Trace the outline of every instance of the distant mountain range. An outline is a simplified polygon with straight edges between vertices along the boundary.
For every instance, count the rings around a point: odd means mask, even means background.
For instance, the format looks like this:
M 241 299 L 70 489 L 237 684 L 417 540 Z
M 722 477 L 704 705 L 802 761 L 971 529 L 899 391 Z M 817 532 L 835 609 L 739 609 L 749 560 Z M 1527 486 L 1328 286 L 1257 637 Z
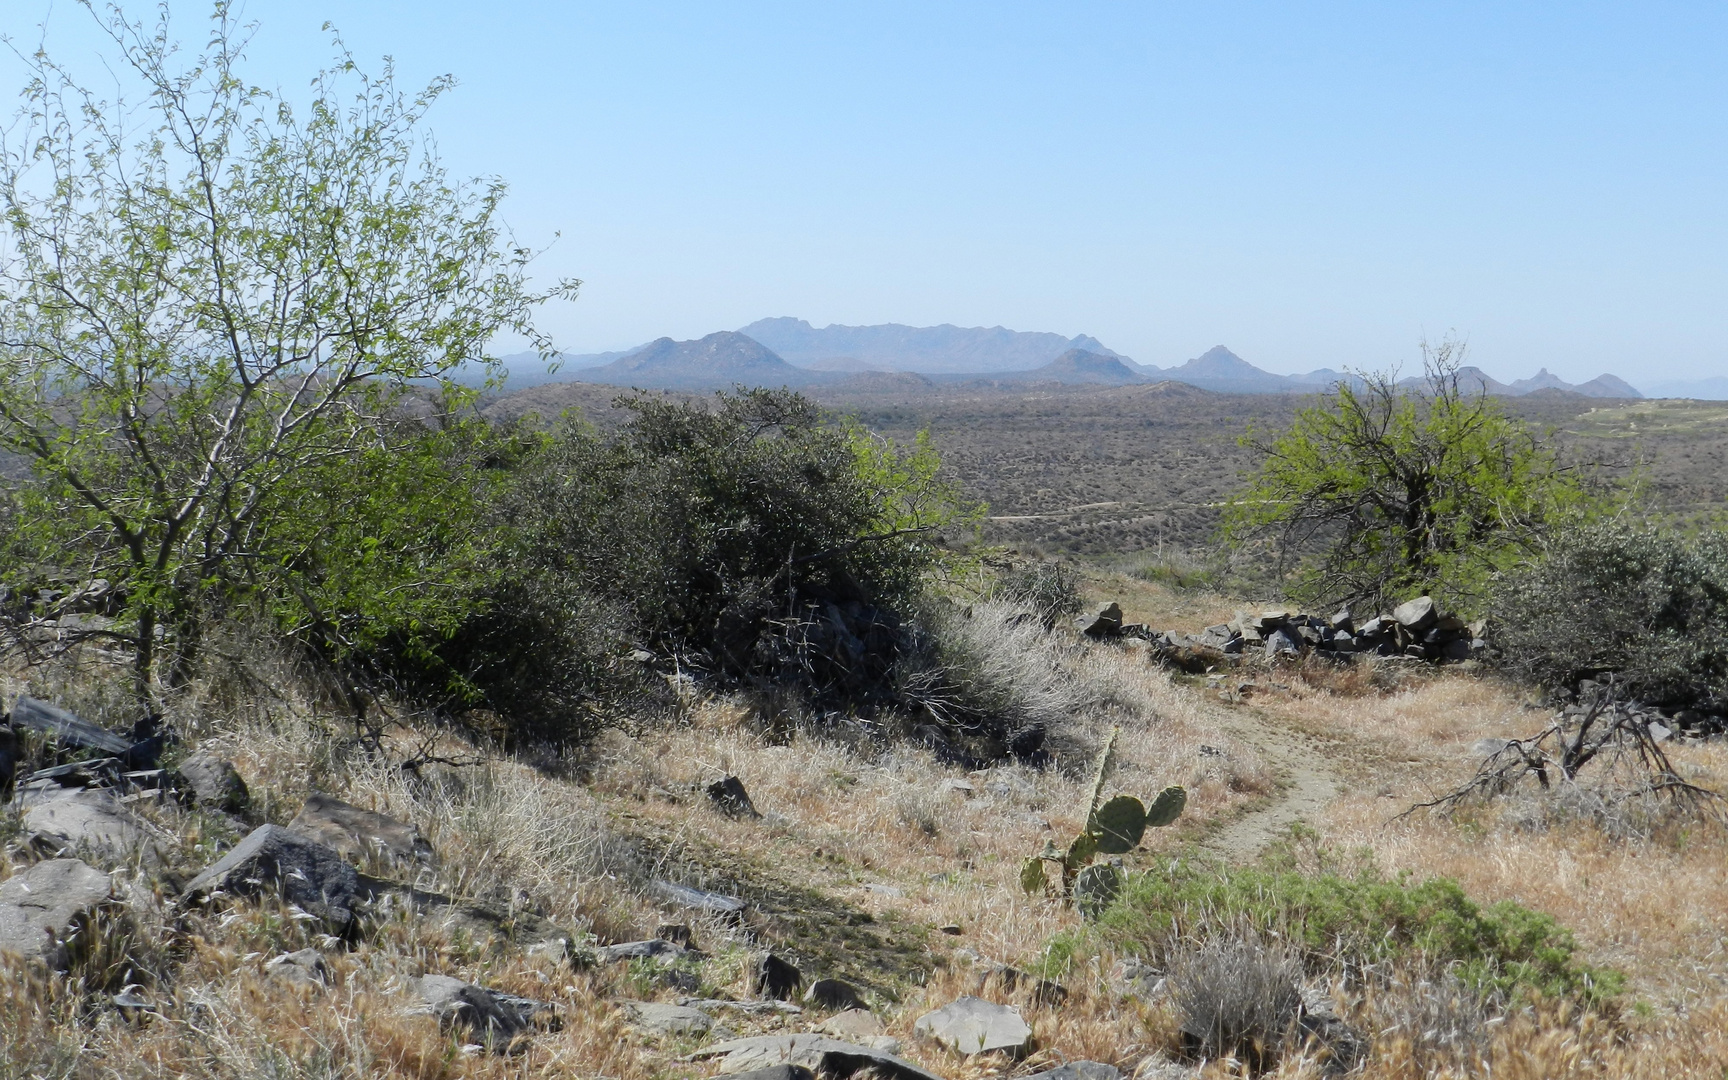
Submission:
M 999 326 L 988 328 L 964 328 L 946 324 L 925 328 L 894 324 L 863 326 L 830 325 L 819 329 L 802 319 L 786 317 L 760 320 L 741 328 L 739 332 L 761 343 L 792 364 L 828 371 L 913 371 L 925 374 L 994 373 L 1030 369 L 1046 363 L 1074 348 L 1104 356 L 1121 357 L 1095 339 L 1083 334 L 1069 339 L 1053 333 L 1011 331 Z
M 666 337 L 634 349 L 566 357 L 553 374 L 531 353 L 506 358 L 510 390 L 569 380 L 660 389 L 719 389 L 736 384 L 886 390 L 975 381 L 993 384 L 1038 383 L 1111 386 L 1173 381 L 1221 393 L 1300 393 L 1320 391 L 1353 376 L 1327 368 L 1296 375 L 1277 375 L 1255 367 L 1221 344 L 1180 365 L 1164 368 L 1136 362 L 1090 337 L 1012 331 L 1004 328 L 916 327 L 897 324 L 815 327 L 800 318 L 771 318 L 683 343 Z M 1572 393 L 1594 398 L 1635 399 L 1645 395 L 1615 375 L 1604 374 L 1581 384 L 1570 384 L 1544 369 L 1531 378 L 1502 383 L 1474 366 L 1458 371 L 1465 388 L 1508 397 L 1536 393 Z M 1728 377 L 1657 385 L 1651 390 L 1662 396 L 1728 399 Z M 1420 377 L 1402 380 L 1404 385 L 1420 385 Z

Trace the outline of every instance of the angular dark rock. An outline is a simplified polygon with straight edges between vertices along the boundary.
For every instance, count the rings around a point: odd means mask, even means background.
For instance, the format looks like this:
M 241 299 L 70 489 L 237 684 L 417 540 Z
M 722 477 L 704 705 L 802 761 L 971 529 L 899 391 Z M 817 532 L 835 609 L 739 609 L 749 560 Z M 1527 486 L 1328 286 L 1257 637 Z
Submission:
M 1122 633 L 1123 623 L 1123 613 L 1119 603 L 1113 602 L 1101 609 L 1097 614 L 1090 616 L 1082 616 L 1076 620 L 1076 624 L 1084 635 L 1095 638 L 1116 637 Z
M 360 886 L 358 873 L 339 853 L 325 845 L 277 825 L 265 825 L 254 830 L 242 842 L 185 886 L 181 893 L 189 899 L 219 890 L 233 895 L 255 897 L 268 888 L 279 891 L 283 899 L 319 917 L 341 934 L 351 927 Z
M 770 952 L 760 958 L 753 973 L 752 990 L 758 997 L 788 1000 L 794 997 L 803 980 L 802 974 L 796 966 Z
M 15 730 L 8 724 L 0 723 L 0 796 L 9 795 L 13 787 L 18 755 L 18 744 Z
M 735 776 L 728 776 L 709 785 L 706 790 L 710 799 L 717 809 L 728 816 L 757 818 L 761 816 L 755 807 L 741 780 Z
M 1281 655 L 1292 655 L 1299 654 L 1302 650 L 1301 641 L 1291 631 L 1284 629 L 1278 629 L 1271 632 L 1266 638 L 1265 647 L 1265 654 L 1269 659 Z
M 865 1003 L 856 988 L 843 980 L 831 978 L 826 978 L 813 981 L 803 996 L 807 1005 L 830 1010 L 850 1010 L 864 1008 Z

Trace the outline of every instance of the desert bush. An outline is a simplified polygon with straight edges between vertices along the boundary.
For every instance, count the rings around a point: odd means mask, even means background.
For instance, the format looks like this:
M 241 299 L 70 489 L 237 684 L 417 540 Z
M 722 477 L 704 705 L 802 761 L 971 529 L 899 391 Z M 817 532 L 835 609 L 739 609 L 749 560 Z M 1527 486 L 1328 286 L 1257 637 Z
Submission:
M 1180 1029 L 1200 1055 L 1211 1059 L 1234 1056 L 1258 1070 L 1274 1062 L 1298 1020 L 1302 1002 L 1299 986 L 1303 966 L 1280 946 L 1266 944 L 1254 935 L 1238 938 L 1219 938 L 1200 943 L 1179 943 L 1169 954 L 1167 978 L 1170 996 L 1180 1018 Z
M 1551 688 L 1570 687 L 1583 679 L 1611 676 L 1624 695 L 1655 703 L 1689 704 L 1728 697 L 1728 533 L 1716 530 L 1692 539 L 1659 528 L 1612 522 L 1553 535 L 1534 559 L 1503 576 L 1493 596 L 1493 637 L 1511 671 Z
M 1117 904 L 1103 914 L 1093 931 L 1116 950 L 1164 958 L 1181 942 L 1240 936 L 1243 927 L 1278 938 L 1315 974 L 1342 975 L 1358 982 L 1395 964 L 1418 963 L 1452 971 L 1463 983 L 1504 1001 L 1535 997 L 1568 998 L 1594 1004 L 1619 992 L 1620 975 L 1581 963 L 1573 936 L 1552 918 L 1506 900 L 1484 908 L 1470 899 L 1456 882 L 1441 877 L 1413 884 L 1407 877 L 1388 879 L 1365 867 L 1353 875 L 1256 868 L 1206 868 L 1185 860 L 1172 869 L 1131 876 Z M 1050 960 L 1059 967 L 1083 947 L 1079 931 L 1057 939 L 1051 946 Z
M 1076 575 L 1060 563 L 1038 562 L 1012 568 L 1001 574 L 990 590 L 991 598 L 1007 603 L 1024 606 L 1033 612 L 1047 629 L 1052 628 L 1061 620 L 1077 615 L 1081 609 L 1083 599 Z

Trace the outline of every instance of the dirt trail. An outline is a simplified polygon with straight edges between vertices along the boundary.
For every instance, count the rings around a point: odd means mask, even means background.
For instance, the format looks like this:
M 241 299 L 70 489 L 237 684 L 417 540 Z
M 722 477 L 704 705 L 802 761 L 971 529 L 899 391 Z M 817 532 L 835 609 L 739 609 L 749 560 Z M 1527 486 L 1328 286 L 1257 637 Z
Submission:
M 1289 729 L 1263 711 L 1207 703 L 1207 719 L 1242 743 L 1252 748 L 1276 774 L 1282 787 L 1269 804 L 1240 816 L 1207 837 L 1201 844 L 1202 849 L 1235 862 L 1252 860 L 1268 842 L 1282 836 L 1293 822 L 1310 820 L 1341 791 L 1340 771 L 1314 737 Z

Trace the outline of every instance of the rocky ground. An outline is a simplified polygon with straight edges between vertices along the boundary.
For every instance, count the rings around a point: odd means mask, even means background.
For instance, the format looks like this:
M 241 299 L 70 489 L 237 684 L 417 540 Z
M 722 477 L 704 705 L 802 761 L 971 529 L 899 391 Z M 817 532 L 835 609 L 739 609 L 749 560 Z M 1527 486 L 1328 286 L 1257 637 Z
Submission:
M 1709 814 L 1676 821 L 1599 801 L 1522 792 L 1452 815 L 1401 812 L 1472 777 L 1490 741 L 1531 736 L 1552 713 L 1479 669 L 1439 668 L 1388 659 L 1258 658 L 1256 669 L 1189 673 L 1159 662 L 1157 649 L 1060 630 L 1045 645 L 1050 670 L 1094 688 L 1098 706 L 1053 739 L 1054 763 L 962 769 L 915 745 L 882 746 L 860 730 L 766 723 L 744 700 L 692 697 L 682 723 L 614 733 L 582 756 L 543 759 L 486 754 L 401 719 L 379 739 L 315 708 L 265 653 L 196 691 L 165 721 L 177 737 L 156 762 L 129 759 L 150 733 L 100 724 L 111 741 L 34 780 L 45 730 L 98 742 L 68 725 L 120 716 L 124 704 L 99 669 L 10 671 L 0 692 L 13 714 L 19 774 L 0 866 L 0 1075 L 11 1077 L 804 1076 L 1151 1078 L 1239 1075 L 1249 1062 L 1204 1060 L 1187 1037 L 1163 971 L 1097 942 L 1053 968 L 1048 945 L 1089 925 L 1063 899 L 1022 891 L 1023 860 L 1085 828 L 1094 758 L 1112 726 L 1122 727 L 1108 789 L 1149 797 L 1172 782 L 1188 788 L 1186 812 L 1121 858 L 1126 871 L 1156 871 L 1180 859 L 1243 867 L 1263 858 L 1454 877 L 1481 903 L 1515 899 L 1570 926 L 1589 960 L 1625 972 L 1629 986 L 1609 1012 L 1583 1019 L 1537 1006 L 1491 1020 L 1479 1033 L 1494 1076 L 1724 1075 L 1728 989 L 1728 836 Z M 1318 1075 L 1351 1065 L 1372 1076 L 1446 1075 L 1419 1053 L 1421 1021 L 1346 986 L 1300 985 L 1307 1047 L 1262 1064 L 1284 1075 Z M 1130 621 L 1197 634 L 1234 616 L 1229 601 L 1099 579 Z M 1728 787 L 1728 745 L 1678 734 L 1667 746 L 1677 768 L 1699 785 Z

